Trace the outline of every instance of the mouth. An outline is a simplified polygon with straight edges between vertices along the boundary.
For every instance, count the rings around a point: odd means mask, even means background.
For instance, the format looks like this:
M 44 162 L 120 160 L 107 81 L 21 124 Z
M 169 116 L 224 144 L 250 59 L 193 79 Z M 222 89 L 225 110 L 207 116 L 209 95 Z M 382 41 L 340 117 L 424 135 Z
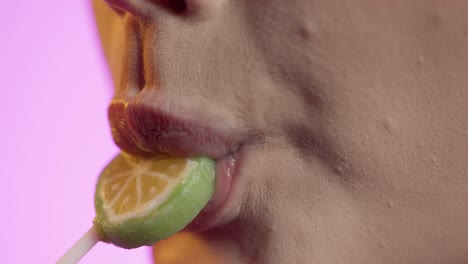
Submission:
M 250 141 L 251 135 L 232 127 L 226 122 L 218 118 L 210 117 L 180 108 L 173 111 L 169 108 L 148 100 L 144 102 L 139 96 L 131 99 L 121 98 L 115 98 L 109 106 L 108 113 L 113 137 L 116 144 L 124 151 L 133 155 L 142 156 L 150 156 L 160 153 L 166 153 L 176 156 L 183 157 L 206 156 L 216 161 L 216 170 L 215 191 L 211 200 L 187 228 L 194 231 L 201 231 L 216 225 L 215 219 L 230 193 L 233 181 L 236 176 L 242 146 Z

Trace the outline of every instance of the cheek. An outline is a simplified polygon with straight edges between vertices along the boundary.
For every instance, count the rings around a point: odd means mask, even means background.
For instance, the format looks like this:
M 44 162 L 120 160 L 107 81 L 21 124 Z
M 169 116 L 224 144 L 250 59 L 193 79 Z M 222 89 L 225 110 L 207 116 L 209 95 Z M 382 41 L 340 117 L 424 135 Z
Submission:
M 456 197 L 466 200 L 468 196 L 466 192 L 468 181 L 461 176 L 466 174 L 466 145 L 461 124 L 466 123 L 460 114 L 461 105 L 457 99 L 456 92 L 446 89 L 438 94 L 439 89 L 430 85 L 421 85 L 420 80 L 404 78 L 404 73 L 393 72 L 392 76 L 384 76 L 379 80 L 380 86 L 371 79 L 361 75 L 347 81 L 345 86 L 337 86 L 333 90 L 336 95 L 327 97 L 318 120 L 319 126 L 309 124 L 304 126 L 302 131 L 295 129 L 297 136 L 295 141 L 296 149 L 301 149 L 311 162 L 318 160 L 329 168 L 332 173 L 327 175 L 351 196 L 353 201 L 365 214 L 372 213 L 372 217 L 367 220 L 382 225 L 394 225 L 398 223 L 410 226 L 426 218 L 432 219 L 434 228 L 438 228 L 450 223 L 457 223 L 462 219 L 468 219 Z M 399 86 L 392 86 L 393 80 L 399 80 Z

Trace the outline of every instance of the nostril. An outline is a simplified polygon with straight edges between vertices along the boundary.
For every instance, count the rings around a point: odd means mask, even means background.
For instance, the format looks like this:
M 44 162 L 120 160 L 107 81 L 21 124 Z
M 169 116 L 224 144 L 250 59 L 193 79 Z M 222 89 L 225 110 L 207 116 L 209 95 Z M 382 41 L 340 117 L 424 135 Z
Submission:
M 125 10 L 123 10 L 117 7 L 111 5 L 110 7 L 119 15 L 123 15 L 125 14 Z
M 121 15 L 122 15 L 127 12 L 130 13 L 135 13 L 136 11 L 136 6 L 135 6 L 127 0 L 104 0 L 115 12 Z
M 167 9 L 167 10 L 176 14 L 180 14 L 185 12 L 187 8 L 187 5 L 185 0 L 150 0 L 163 8 Z

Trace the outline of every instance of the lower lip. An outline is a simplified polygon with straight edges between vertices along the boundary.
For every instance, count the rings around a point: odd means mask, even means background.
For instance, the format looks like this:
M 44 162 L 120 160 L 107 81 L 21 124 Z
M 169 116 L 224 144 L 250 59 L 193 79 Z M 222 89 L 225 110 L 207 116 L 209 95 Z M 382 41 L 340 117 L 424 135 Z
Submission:
M 235 176 L 237 162 L 238 158 L 236 153 L 227 155 L 216 162 L 216 171 L 215 190 L 213 195 L 210 201 L 195 219 L 188 225 L 186 229 L 193 231 L 201 231 L 207 228 L 209 228 L 212 216 L 214 216 L 216 211 L 221 208 L 224 203 L 227 199 L 230 193 L 233 180 Z

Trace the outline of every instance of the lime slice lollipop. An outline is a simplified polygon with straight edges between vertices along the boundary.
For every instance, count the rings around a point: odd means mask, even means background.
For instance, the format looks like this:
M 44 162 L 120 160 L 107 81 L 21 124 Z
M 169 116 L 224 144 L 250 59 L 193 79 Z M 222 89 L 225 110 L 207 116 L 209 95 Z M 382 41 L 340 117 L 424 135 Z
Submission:
M 180 158 L 163 154 L 148 158 L 136 157 L 123 153 L 115 157 L 102 172 L 98 181 L 95 194 L 95 202 L 96 216 L 93 227 L 66 253 L 58 263 L 75 263 L 99 241 L 110 242 L 120 247 L 129 249 L 147 245 L 149 246 L 160 240 L 165 239 L 181 230 L 195 218 L 211 198 L 214 192 L 214 181 L 215 161 L 205 157 L 187 158 Z

